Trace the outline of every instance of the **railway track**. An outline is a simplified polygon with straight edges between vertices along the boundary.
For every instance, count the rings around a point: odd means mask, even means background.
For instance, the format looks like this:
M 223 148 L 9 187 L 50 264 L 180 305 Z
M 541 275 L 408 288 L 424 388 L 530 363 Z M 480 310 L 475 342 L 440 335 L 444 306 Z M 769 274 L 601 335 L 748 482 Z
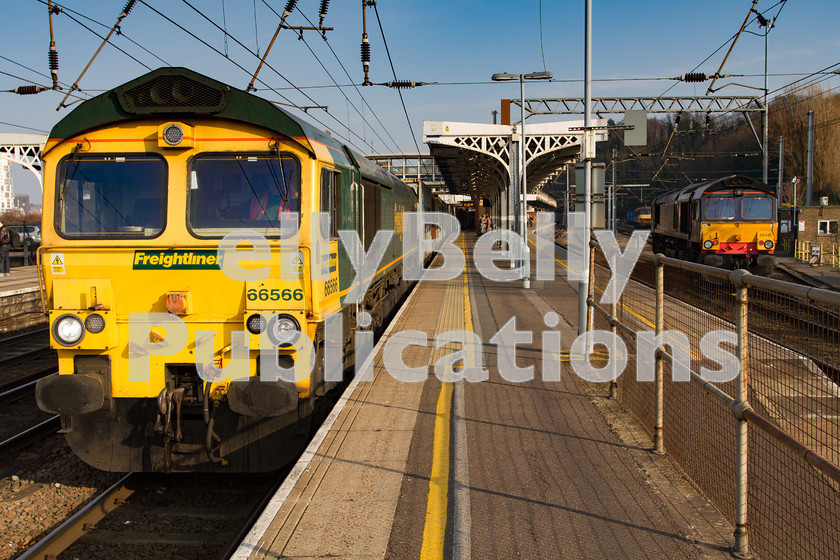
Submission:
M 840 313 L 836 310 L 788 296 L 753 288 L 749 295 L 750 331 L 811 358 L 829 378 L 840 386 L 840 338 Z M 667 295 L 730 322 L 735 323 L 735 292 L 727 281 L 715 278 L 711 278 L 665 267 L 665 281 Z M 633 270 L 632 279 L 652 289 L 654 285 L 653 267 L 640 262 Z M 599 253 L 596 265 L 607 268 L 603 255 Z M 804 284 L 798 280 L 793 283 Z
M 31 355 L 50 347 L 49 346 L 49 340 L 48 329 L 44 328 L 38 330 L 11 336 L 0 339 L 0 366 L 13 359 L 17 359 Z
M 82 507 L 22 554 L 17 560 L 32 559 L 57 560 L 130 558 L 135 559 L 188 558 L 227 559 L 233 554 L 296 462 L 292 461 L 284 469 L 264 474 L 174 474 L 130 473 Z M 313 412 L 313 434 L 317 431 L 344 389 L 342 383 L 318 401 Z M 386 320 L 386 326 L 393 318 L 393 313 Z
M 24 378 L 19 378 L 0 387 L 0 452 L 5 452 L 13 448 L 29 443 L 42 436 L 56 431 L 60 426 L 60 417 L 43 412 L 37 406 L 35 399 L 34 387 L 37 380 L 48 375 L 57 374 L 56 368 L 49 368 L 29 375 Z
M 81 509 L 22 555 L 19 560 L 45 559 L 150 558 L 191 558 L 224 559 L 231 555 L 285 477 L 286 470 L 263 475 L 158 475 L 130 473 Z
M 50 349 L 48 328 L 16 335 L 0 339 L 0 383 L 7 384 L 16 382 L 20 384 L 44 376 L 46 371 L 51 368 L 55 370 L 57 366 L 57 357 L 55 351 Z M 5 391 L 9 388 L 4 385 L 0 391 Z

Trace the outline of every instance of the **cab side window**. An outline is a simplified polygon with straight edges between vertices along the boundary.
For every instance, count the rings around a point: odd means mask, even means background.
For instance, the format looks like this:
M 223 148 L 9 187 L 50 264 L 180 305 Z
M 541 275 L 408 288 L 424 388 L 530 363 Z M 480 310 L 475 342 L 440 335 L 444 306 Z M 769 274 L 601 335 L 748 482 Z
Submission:
M 340 176 L 336 171 L 328 169 L 323 169 L 321 179 L 320 212 L 329 214 L 330 218 L 329 230 L 323 222 L 321 226 L 322 230 L 321 233 L 324 238 L 333 238 L 338 237 L 338 227 L 339 221 L 338 206 L 338 190 L 340 182 Z

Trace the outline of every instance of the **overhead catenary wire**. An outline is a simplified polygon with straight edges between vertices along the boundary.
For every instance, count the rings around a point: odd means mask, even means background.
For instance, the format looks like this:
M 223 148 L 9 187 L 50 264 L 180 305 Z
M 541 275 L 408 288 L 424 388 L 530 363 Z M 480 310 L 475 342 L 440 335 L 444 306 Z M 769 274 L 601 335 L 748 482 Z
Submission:
M 250 71 L 230 57 L 225 56 L 221 51 L 198 36 L 179 23 L 149 4 L 148 0 L 137 0 L 158 15 L 214 52 L 227 60 L 248 75 L 252 75 Z M 293 101 L 281 93 L 275 88 L 270 86 L 260 79 L 258 79 L 259 83 L 265 86 L 266 89 L 272 91 L 295 107 L 300 107 L 300 105 L 292 102 Z M 332 130 L 340 138 L 346 142 L 353 144 L 351 140 L 341 135 L 315 116 L 310 115 L 310 118 L 326 129 Z M 318 104 L 270 65 L 266 64 L 273 71 L 316 105 Z M 244 48 L 251 54 L 255 54 L 231 35 L 230 37 Z M 220 27 L 200 12 L 198 13 L 216 27 Z M 343 126 L 344 126 L 336 117 L 330 114 L 330 116 Z
M 355 83 L 348 86 L 338 86 L 330 73 L 327 72 L 334 84 L 336 84 L 342 92 L 349 103 L 361 118 L 376 135 L 385 147 L 389 149 L 393 146 L 395 152 L 398 151 L 397 143 L 391 135 L 387 127 L 385 127 L 374 110 L 370 106 L 361 91 Z M 362 113 L 343 91 L 342 87 L 353 87 L 359 95 L 363 102 L 368 108 L 391 141 L 392 145 L 391 147 L 384 141 L 366 119 Z M 325 43 L 344 72 L 347 77 L 353 81 L 346 68 L 334 51 L 324 35 L 322 37 Z M 305 18 L 308 23 L 312 24 L 311 20 L 299 9 L 299 13 Z M 322 5 L 325 1 L 328 5 L 328 0 L 322 0 Z M 317 55 L 313 51 L 313 55 L 318 59 Z M 323 63 L 319 60 L 323 68 Z
M 398 144 L 390 133 L 389 129 L 383 124 L 378 115 L 373 109 L 367 101 L 361 90 L 359 89 L 358 84 L 353 83 L 353 80 L 346 67 L 338 56 L 325 36 L 322 38 L 333 56 L 347 77 L 350 81 L 350 83 L 346 85 L 339 85 L 338 87 L 353 87 L 359 95 L 363 102 L 382 128 L 395 147 Z M 305 89 L 310 89 L 324 86 L 313 86 L 310 88 L 302 88 Z M 273 10 L 270 5 L 269 6 L 265 0 L 262 0 L 269 8 Z M 303 17 L 309 21 L 304 13 L 300 12 Z M 335 87 L 337 86 L 326 86 L 324 87 Z
M 253 74 L 251 80 L 246 89 L 246 91 L 251 91 L 259 73 L 267 58 L 281 29 L 283 28 L 286 18 L 291 14 L 295 7 L 297 0 L 288 0 L 279 24 L 263 56 L 260 60 L 260 62 Z
M 12 126 L 13 127 L 30 130 L 47 134 L 49 131 L 44 130 L 26 126 L 16 124 L 2 121 L 0 121 L 0 125 Z
M 22 68 L 31 72 L 39 76 L 49 80 L 51 76 L 45 73 L 39 71 L 26 65 L 2 55 L 0 55 L 0 59 L 4 60 Z M 59 84 L 69 88 L 69 84 L 59 81 Z M 30 80 L 23 78 L 17 78 L 23 81 L 30 81 Z M 85 95 L 89 95 L 85 92 L 79 92 Z
M 383 28 L 376 3 L 373 1 L 373 6 L 387 56 L 395 81 L 398 81 L 398 79 L 388 45 L 387 41 L 385 37 Z M 420 153 L 420 148 L 413 130 L 410 119 L 401 90 L 397 89 L 406 119 L 411 135 L 413 141 L 418 154 Z
M 96 58 L 110 38 L 113 33 L 118 29 L 120 24 L 133 8 L 137 0 L 128 0 L 122 11 L 118 17 L 117 21 L 104 39 L 102 43 L 74 83 L 59 105 L 56 110 L 59 110 L 63 107 L 65 107 L 64 103 L 72 92 L 73 91 L 78 88 L 79 83 Z M 142 63 L 147 68 L 151 70 L 149 67 Z
M 76 10 L 72 9 L 53 0 L 52 5 L 60 9 L 65 15 L 69 14 L 73 14 L 79 17 L 104 28 L 109 29 L 108 25 L 86 15 Z M 162 63 L 167 66 L 171 66 L 168 62 L 150 50 L 127 35 L 121 30 L 117 33 L 122 37 Z M 35 0 L 35 1 L 48 6 L 48 0 Z M 72 21 L 79 23 L 76 19 L 71 18 Z M 111 46 L 115 46 L 113 42 Z M 86 29 L 91 30 L 85 26 Z M 97 36 L 102 37 L 97 34 Z
M 8 90 L 3 90 L 4 93 L 19 93 L 16 89 L 23 88 L 37 87 L 42 89 L 42 91 L 52 91 L 51 87 L 47 85 L 35 83 L 33 85 L 32 80 L 28 80 L 19 76 L 4 71 L 0 71 L 0 74 L 25 82 L 28 82 L 32 85 L 22 86 L 18 86 L 20 87 Z M 76 98 L 78 102 L 79 101 L 86 99 L 74 93 L 72 97 Z M 24 89 L 21 94 L 25 94 L 29 93 Z
M 223 42 L 224 40 L 224 53 L 227 58 L 229 56 L 228 41 L 227 42 L 228 37 L 226 19 L 225 0 L 221 0 L 222 8 L 222 15 L 224 35 Z
M 349 98 L 344 91 L 343 88 L 339 88 L 339 90 L 350 105 L 368 126 L 382 144 L 383 146 L 388 147 L 386 143 L 375 129 L 371 127 L 360 111 L 356 106 Z M 319 64 L 329 77 L 332 82 L 337 86 L 337 82 L 321 60 L 306 40 L 302 37 L 300 37 L 301 40 Z M 306 18 L 309 23 L 311 23 L 308 18 Z
M 309 100 L 313 105 L 309 108 L 320 108 L 341 126 L 348 131 L 351 136 L 355 135 L 358 139 L 366 144 L 372 149 L 375 149 L 369 144 L 360 136 L 348 126 L 341 122 L 336 116 L 329 112 L 328 108 L 324 105 L 320 104 L 310 96 L 301 90 L 286 77 L 269 64 L 263 61 L 264 65 L 292 86 Z M 255 57 L 259 58 L 259 56 L 235 37 L 220 27 L 210 18 L 190 3 L 189 0 L 182 0 L 182 2 L 215 27 L 229 37 L 247 52 Z M 299 104 L 295 104 L 287 97 L 280 95 L 285 99 L 294 107 L 301 108 Z M 330 127 L 320 121 L 317 121 L 324 126 L 329 129 Z M 274 88 L 268 88 L 279 94 Z M 290 0 L 288 5 L 294 3 Z M 230 60 L 229 56 L 225 55 L 226 58 Z M 261 81 L 259 82 L 265 85 L 265 82 Z

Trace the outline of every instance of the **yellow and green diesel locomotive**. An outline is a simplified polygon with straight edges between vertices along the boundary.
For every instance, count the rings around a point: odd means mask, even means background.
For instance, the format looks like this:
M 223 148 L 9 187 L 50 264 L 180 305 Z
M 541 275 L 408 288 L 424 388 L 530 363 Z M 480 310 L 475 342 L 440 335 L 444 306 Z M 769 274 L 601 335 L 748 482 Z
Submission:
M 734 175 L 691 185 L 658 196 L 652 204 L 652 243 L 654 252 L 686 260 L 692 260 L 713 266 L 732 268 L 752 268 L 765 275 L 774 265 L 774 254 L 777 237 L 777 209 L 774 189 L 760 181 L 741 175 Z
M 294 459 L 306 443 L 315 399 L 336 384 L 323 375 L 324 323 L 327 314 L 341 316 L 341 368 L 351 365 L 357 316 L 366 311 L 364 324 L 375 329 L 408 289 L 402 273 L 403 212 L 417 210 L 417 195 L 409 186 L 325 133 L 263 99 L 183 68 L 161 68 L 80 104 L 54 127 L 43 151 L 44 179 L 43 232 L 38 262 L 43 275 L 42 298 L 49 317 L 51 344 L 58 352 L 59 375 L 40 381 L 35 391 L 40 408 L 62 416 L 62 430 L 72 450 L 86 462 L 102 470 L 262 472 L 275 469 Z M 380 229 L 394 232 L 363 300 L 349 305 L 345 300 L 355 273 L 337 231 L 355 231 L 366 251 Z M 269 359 L 287 369 L 306 356 L 288 335 L 303 333 L 310 339 L 315 365 L 292 379 L 260 380 L 260 361 Z M 227 274 L 220 244 L 233 234 L 237 253 L 237 269 L 249 273 L 242 279 Z M 247 364 L 237 379 L 214 379 L 208 372 L 220 373 L 244 352 Z M 266 242 L 262 250 L 257 241 L 235 240 L 242 230 Z M 132 359 L 148 368 L 146 376 L 131 374 Z M 330 216 L 328 221 L 314 221 L 315 212 Z M 207 363 L 204 376 L 195 363 Z M 315 251 L 316 238 L 326 242 Z

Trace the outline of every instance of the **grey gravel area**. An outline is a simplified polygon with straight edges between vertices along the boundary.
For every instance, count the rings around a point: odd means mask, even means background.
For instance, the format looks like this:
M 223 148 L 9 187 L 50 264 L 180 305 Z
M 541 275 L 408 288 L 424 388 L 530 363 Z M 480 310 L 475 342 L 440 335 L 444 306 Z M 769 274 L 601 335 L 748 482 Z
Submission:
M 61 435 L 53 434 L 30 446 L 0 458 L 0 556 L 0 560 L 13 558 L 56 527 L 72 513 L 80 508 L 94 496 L 108 488 L 120 478 L 120 474 L 99 471 L 87 465 L 74 456 Z

